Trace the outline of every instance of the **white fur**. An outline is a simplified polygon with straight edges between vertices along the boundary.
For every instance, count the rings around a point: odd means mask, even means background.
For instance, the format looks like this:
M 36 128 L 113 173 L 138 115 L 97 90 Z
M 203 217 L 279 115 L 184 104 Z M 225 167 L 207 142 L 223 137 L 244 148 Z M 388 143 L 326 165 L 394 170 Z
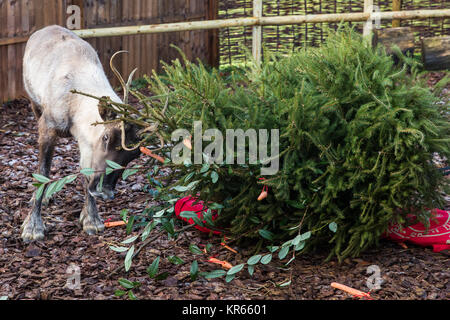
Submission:
M 82 168 L 92 167 L 93 142 L 98 140 L 104 134 L 104 126 L 92 126 L 93 123 L 102 121 L 98 109 L 98 100 L 69 92 L 73 89 L 99 97 L 108 96 L 114 101 L 122 102 L 112 88 L 105 74 L 97 54 L 90 44 L 80 38 L 72 32 L 59 26 L 49 26 L 34 33 L 30 38 L 26 47 L 23 64 L 25 89 L 33 101 L 40 109 L 48 127 L 63 131 L 70 132 L 78 142 L 80 149 L 80 164 Z

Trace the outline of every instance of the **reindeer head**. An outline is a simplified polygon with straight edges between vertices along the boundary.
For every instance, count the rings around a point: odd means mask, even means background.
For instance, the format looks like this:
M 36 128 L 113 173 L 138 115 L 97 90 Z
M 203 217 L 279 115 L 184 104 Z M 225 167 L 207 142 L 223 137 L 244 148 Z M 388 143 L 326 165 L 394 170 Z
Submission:
M 99 188 L 99 182 L 106 169 L 107 165 L 106 160 L 111 160 L 125 167 L 133 160 L 139 157 L 140 153 L 138 148 L 131 149 L 125 146 L 135 144 L 139 141 L 137 127 L 120 121 L 121 122 L 114 122 L 102 125 L 103 129 L 99 137 L 94 141 L 92 159 L 92 168 L 97 172 L 90 178 L 88 189 L 91 195 L 105 199 L 113 199 L 115 195 L 113 191 L 118 180 L 124 170 L 116 170 L 109 174 L 103 176 L 102 189 Z M 114 112 L 104 112 L 104 109 L 99 106 L 100 114 L 105 122 L 116 119 Z
M 118 116 L 113 107 L 108 104 L 108 97 L 103 97 L 98 105 L 99 113 L 104 122 L 101 125 L 103 129 L 94 142 L 92 158 L 92 167 L 96 172 L 89 180 L 88 190 L 91 195 L 105 199 L 114 199 L 114 189 L 118 179 L 124 170 L 116 170 L 108 175 L 104 174 L 107 166 L 106 160 L 110 160 L 123 166 L 126 167 L 128 163 L 140 156 L 139 145 L 132 148 L 127 147 L 127 145 L 134 145 L 138 143 L 138 131 L 136 126 L 117 119 Z M 112 56 L 110 62 L 110 66 L 113 72 L 118 78 L 123 88 L 124 100 L 124 104 L 128 104 L 128 96 L 131 84 L 132 78 L 137 69 L 133 70 L 128 79 L 127 84 L 114 66 L 113 61 L 115 56 L 126 51 L 119 51 Z M 100 189 L 100 181 L 103 175 L 103 182 Z

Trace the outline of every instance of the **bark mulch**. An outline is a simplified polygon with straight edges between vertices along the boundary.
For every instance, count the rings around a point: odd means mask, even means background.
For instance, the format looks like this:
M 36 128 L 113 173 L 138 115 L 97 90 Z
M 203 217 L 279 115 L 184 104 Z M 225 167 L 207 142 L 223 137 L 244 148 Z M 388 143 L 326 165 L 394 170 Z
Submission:
M 29 210 L 29 201 L 34 190 L 31 173 L 36 172 L 38 158 L 36 121 L 27 100 L 18 100 L 2 105 L 0 119 L 0 296 L 7 296 L 11 299 L 124 299 L 113 296 L 118 287 L 118 278 L 141 282 L 141 286 L 132 292 L 141 299 L 353 299 L 348 295 L 331 287 L 330 282 L 337 282 L 368 292 L 367 281 L 371 281 L 378 275 L 368 271 L 369 266 L 375 265 L 381 279 L 381 289 L 373 291 L 371 295 L 375 299 L 450 299 L 450 262 L 448 252 L 435 253 L 430 249 L 407 244 L 407 249 L 388 241 L 382 241 L 380 247 L 368 251 L 356 259 L 346 259 L 340 264 L 336 261 L 324 262 L 326 251 L 300 256 L 286 269 L 276 263 L 257 267 L 252 278 L 245 271 L 229 284 L 222 278 L 208 280 L 201 278 L 191 282 L 189 269 L 192 261 L 197 259 L 201 271 L 211 271 L 219 268 L 206 262 L 207 256 L 195 256 L 187 249 L 191 243 L 201 246 L 212 242 L 219 258 L 234 264 L 244 263 L 248 257 L 242 249 L 234 247 L 239 253 L 235 254 L 220 247 L 218 238 L 209 239 L 194 230 L 188 231 L 177 240 L 169 240 L 166 235 L 162 235 L 147 247 L 136 257 L 129 273 L 122 271 L 110 277 L 113 270 L 123 265 L 124 253 L 118 253 L 109 249 L 109 244 L 120 242 L 127 237 L 125 227 L 107 228 L 103 234 L 92 236 L 85 235 L 78 224 L 78 218 L 85 197 L 79 179 L 57 194 L 47 207 L 43 208 L 43 219 L 48 229 L 45 241 L 27 244 L 20 240 L 20 227 Z M 133 214 L 140 214 L 147 205 L 151 205 L 152 198 L 148 192 L 144 191 L 145 177 L 137 175 L 118 183 L 118 197 L 112 202 L 97 201 L 103 219 L 120 220 L 120 210 L 127 208 Z M 76 143 L 70 138 L 63 138 L 58 144 L 52 166 L 52 177 L 57 178 L 78 172 L 79 155 Z M 74 265 L 80 268 L 81 287 L 73 290 L 67 287 L 69 267 Z M 159 280 L 151 279 L 145 270 L 157 256 L 161 256 L 160 272 L 167 273 Z M 186 263 L 175 266 L 166 259 L 171 256 L 178 256 Z M 292 285 L 283 287 L 278 286 L 290 280 Z

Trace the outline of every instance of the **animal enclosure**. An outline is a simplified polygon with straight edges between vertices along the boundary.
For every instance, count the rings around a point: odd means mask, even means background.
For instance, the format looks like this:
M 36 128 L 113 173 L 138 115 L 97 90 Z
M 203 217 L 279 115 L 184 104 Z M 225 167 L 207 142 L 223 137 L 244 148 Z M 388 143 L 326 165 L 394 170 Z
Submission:
M 214 1 L 208 0 L 109 0 L 105 1 L 85 0 L 0 0 L 0 101 L 16 98 L 24 93 L 22 82 L 22 59 L 26 42 L 30 34 L 46 26 L 54 24 L 65 26 L 68 18 L 67 7 L 71 5 L 78 5 L 81 9 L 81 29 L 106 28 L 108 27 L 166 23 L 215 19 L 217 10 L 214 10 Z M 151 35 L 139 35 L 86 39 L 97 50 L 108 77 L 114 86 L 118 84 L 108 65 L 110 58 L 114 52 L 121 50 L 128 50 L 129 54 L 118 57 L 116 63 L 121 73 L 126 75 L 138 66 L 137 76 L 157 70 L 161 60 L 169 61 L 177 56 L 177 51 L 169 46 L 173 44 L 183 49 L 189 59 L 199 59 L 211 65 L 216 65 L 218 46 L 213 40 L 214 31 L 205 31 L 199 30 L 171 33 L 166 33 Z

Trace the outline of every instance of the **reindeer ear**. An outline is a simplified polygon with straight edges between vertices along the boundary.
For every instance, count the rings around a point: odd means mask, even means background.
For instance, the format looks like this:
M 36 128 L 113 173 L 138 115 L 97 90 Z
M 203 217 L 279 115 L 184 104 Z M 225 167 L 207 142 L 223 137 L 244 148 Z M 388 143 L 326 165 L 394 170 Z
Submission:
M 104 122 L 105 121 L 115 120 L 113 119 L 115 119 L 117 115 L 111 108 L 112 106 L 105 101 L 101 100 L 98 105 L 98 107 L 99 113 Z M 107 97 L 101 97 L 104 98 L 109 98 Z

